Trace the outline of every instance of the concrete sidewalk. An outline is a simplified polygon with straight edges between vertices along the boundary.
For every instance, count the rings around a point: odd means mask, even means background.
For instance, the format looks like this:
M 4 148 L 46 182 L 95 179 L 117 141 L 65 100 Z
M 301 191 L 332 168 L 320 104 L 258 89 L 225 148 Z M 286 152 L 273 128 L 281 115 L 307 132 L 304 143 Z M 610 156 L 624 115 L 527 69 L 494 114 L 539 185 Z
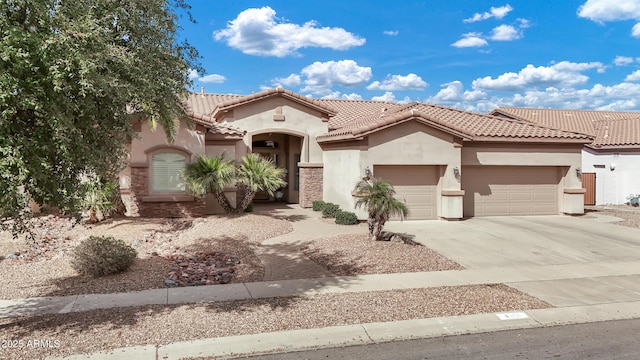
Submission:
M 490 284 L 506 284 L 557 306 L 567 306 L 632 301 L 640 301 L 640 262 L 621 262 L 614 263 L 574 264 L 547 266 L 500 267 L 477 270 L 458 270 L 434 272 L 426 272 L 300 279 L 235 284 L 156 289 L 125 293 L 77 295 L 73 296 L 33 298 L 10 300 L 0 300 L 0 317 L 77 312 L 108 308 L 195 303 L 335 293 L 374 291 L 452 286 Z

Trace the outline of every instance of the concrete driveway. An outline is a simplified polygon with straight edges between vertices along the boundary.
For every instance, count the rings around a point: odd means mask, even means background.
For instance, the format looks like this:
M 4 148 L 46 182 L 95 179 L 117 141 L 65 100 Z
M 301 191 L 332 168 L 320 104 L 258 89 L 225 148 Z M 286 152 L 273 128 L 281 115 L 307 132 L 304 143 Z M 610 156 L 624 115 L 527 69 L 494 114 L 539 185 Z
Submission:
M 551 265 L 584 263 L 633 261 L 640 260 L 640 230 L 596 221 L 565 216 L 524 216 L 522 217 L 483 217 L 454 222 L 440 221 L 416 221 L 390 222 L 385 226 L 385 230 L 413 235 L 415 240 L 457 262 L 469 269 L 479 269 L 493 267 L 509 267 L 527 265 Z

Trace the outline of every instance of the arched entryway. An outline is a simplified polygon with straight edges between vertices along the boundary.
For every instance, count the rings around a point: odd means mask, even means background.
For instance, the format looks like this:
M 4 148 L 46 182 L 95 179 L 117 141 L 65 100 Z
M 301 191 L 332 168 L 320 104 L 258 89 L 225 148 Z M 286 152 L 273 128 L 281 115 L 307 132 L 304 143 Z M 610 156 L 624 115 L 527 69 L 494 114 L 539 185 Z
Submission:
M 286 170 L 286 176 L 287 186 L 282 189 L 282 201 L 289 203 L 299 203 L 300 193 L 300 171 L 298 163 L 306 159 L 305 149 L 308 136 L 300 133 L 288 131 L 284 132 L 279 129 L 253 133 L 250 136 L 250 152 L 259 154 L 263 157 L 272 160 L 278 167 Z M 255 201 L 275 201 L 276 199 L 265 192 L 260 192 L 256 194 Z

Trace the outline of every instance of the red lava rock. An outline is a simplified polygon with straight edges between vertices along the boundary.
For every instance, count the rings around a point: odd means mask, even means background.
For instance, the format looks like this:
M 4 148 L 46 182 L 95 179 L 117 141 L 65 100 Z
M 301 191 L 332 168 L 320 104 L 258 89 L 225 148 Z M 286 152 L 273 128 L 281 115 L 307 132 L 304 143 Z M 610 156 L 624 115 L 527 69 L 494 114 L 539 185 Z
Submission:
M 232 281 L 235 270 L 235 266 L 238 262 L 237 258 L 231 255 L 217 252 L 211 252 L 197 251 L 199 252 L 188 254 L 171 254 L 164 257 L 174 261 L 174 265 L 172 269 L 168 274 L 168 278 L 173 281 L 179 286 L 191 286 L 221 284 L 226 284 Z

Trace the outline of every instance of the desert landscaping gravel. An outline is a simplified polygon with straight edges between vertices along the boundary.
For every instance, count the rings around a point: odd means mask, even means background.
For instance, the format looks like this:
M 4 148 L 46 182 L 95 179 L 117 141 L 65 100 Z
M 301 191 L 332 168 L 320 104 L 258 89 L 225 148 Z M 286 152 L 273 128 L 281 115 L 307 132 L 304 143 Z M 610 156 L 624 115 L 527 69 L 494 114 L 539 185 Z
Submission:
M 386 291 L 329 294 L 182 305 L 117 308 L 65 314 L 30 316 L 0 319 L 0 338 L 5 339 L 46 341 L 59 347 L 8 349 L 0 349 L 0 359 L 29 359 L 98 351 L 136 345 L 160 345 L 195 339 L 363 323 L 520 310 L 552 307 L 546 303 L 507 286 L 497 284 Z M 119 219 L 93 225 L 71 227 L 67 220 L 50 217 L 39 219 L 41 227 L 36 229 L 40 237 L 50 237 L 42 243 L 41 252 L 31 260 L 0 260 L 0 274 L 4 283 L 0 289 L 0 299 L 130 291 L 162 287 L 171 265 L 163 256 L 170 254 L 213 250 L 240 258 L 232 282 L 262 281 L 264 269 L 255 251 L 263 240 L 293 231 L 291 223 L 301 217 L 271 216 L 262 212 L 237 217 L 213 216 L 201 219 Z M 364 226 L 361 233 L 327 237 L 307 242 L 301 249 L 308 257 L 337 275 L 349 275 L 462 269 L 462 267 L 425 247 L 407 244 L 397 239 L 376 242 L 369 240 Z M 68 252 L 82 239 L 92 235 L 112 236 L 125 240 L 139 251 L 139 259 L 127 273 L 98 279 L 77 276 L 68 264 Z M 589 211 L 624 218 L 618 225 L 640 227 L 640 209 L 627 206 L 589 207 Z M 0 255 L 6 255 L 24 245 L 11 239 L 11 235 L 3 232 L 0 236 Z
M 264 269 L 254 250 L 264 239 L 291 232 L 293 228 L 288 221 L 264 215 L 247 214 L 240 216 L 213 216 L 191 220 L 183 219 L 117 219 L 91 225 L 78 225 L 71 227 L 72 221 L 68 219 L 48 216 L 35 220 L 47 226 L 34 227 L 39 243 L 45 237 L 52 238 L 46 241 L 46 246 L 53 248 L 29 261 L 5 259 L 0 262 L 0 276 L 3 280 L 3 285 L 0 289 L 0 299 L 9 299 L 48 296 L 61 296 L 81 294 L 125 292 L 165 287 L 164 281 L 172 270 L 172 261 L 163 257 L 172 254 L 189 254 L 201 251 L 213 251 L 226 253 L 239 259 L 231 283 L 262 281 L 264 274 Z M 124 240 L 138 251 L 138 258 L 130 270 L 124 273 L 95 279 L 78 275 L 68 264 L 70 250 L 83 239 L 93 235 L 110 236 Z M 0 243 L 4 243 L 4 257 L 9 253 L 28 252 L 31 246 L 11 238 L 11 233 L 0 233 Z
M 0 338 L 7 339 L 47 339 L 59 342 L 59 347 L 40 349 L 27 348 L 17 349 L 0 349 L 0 357 L 14 359 L 28 359 L 39 358 L 49 355 L 60 356 L 77 353 L 85 353 L 136 345 L 162 345 L 180 341 L 288 330 L 423 318 L 542 308 L 549 308 L 548 304 L 504 285 L 479 285 L 471 286 L 334 294 L 236 301 L 174 306 L 150 306 L 130 308 L 121 308 L 69 314 L 0 319 Z
M 464 268 L 455 262 L 448 259 L 424 246 L 418 245 L 410 245 L 398 240 L 386 241 L 372 241 L 367 234 L 363 233 L 331 237 L 312 241 L 302 248 L 304 254 L 318 264 L 324 267 L 337 276 L 350 276 L 368 274 L 395 273 L 452 270 L 460 270 Z
M 640 207 L 635 207 L 628 205 L 602 205 L 600 206 L 589 206 L 585 207 L 586 215 L 583 217 L 587 219 L 596 216 L 593 214 L 598 214 L 618 217 L 624 220 L 615 222 L 613 224 L 630 227 L 640 228 Z

